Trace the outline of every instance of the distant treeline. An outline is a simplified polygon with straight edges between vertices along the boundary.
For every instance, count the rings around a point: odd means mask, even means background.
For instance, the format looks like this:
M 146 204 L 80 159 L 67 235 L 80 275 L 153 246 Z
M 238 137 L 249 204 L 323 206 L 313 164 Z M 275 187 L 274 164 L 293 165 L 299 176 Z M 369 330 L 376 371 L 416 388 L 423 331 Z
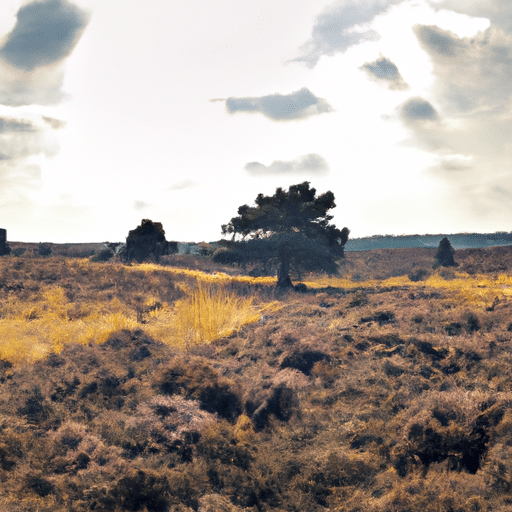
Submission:
M 423 235 L 403 235 L 399 236 L 389 235 L 379 235 L 350 239 L 346 243 L 345 250 L 350 252 L 377 249 L 400 248 L 438 248 L 440 242 L 444 237 L 448 237 L 454 249 L 477 248 L 512 245 L 512 232 L 497 232 L 485 234 L 474 233 Z M 87 257 L 96 254 L 105 249 L 106 245 L 102 243 L 86 243 L 52 244 L 48 243 L 43 245 L 51 247 L 53 254 L 69 256 Z M 177 242 L 178 254 L 204 254 L 211 253 L 220 246 L 219 241 L 207 243 Z M 10 242 L 11 249 L 37 251 L 41 244 L 33 243 Z
M 444 237 L 448 237 L 454 249 L 479 248 L 495 246 L 512 245 L 512 232 L 496 232 L 486 234 L 478 233 L 440 234 L 432 235 L 428 234 L 424 235 L 403 235 L 399 236 L 389 235 L 377 235 L 368 237 L 349 239 L 345 246 L 345 251 L 361 251 L 386 248 L 437 248 L 440 242 Z

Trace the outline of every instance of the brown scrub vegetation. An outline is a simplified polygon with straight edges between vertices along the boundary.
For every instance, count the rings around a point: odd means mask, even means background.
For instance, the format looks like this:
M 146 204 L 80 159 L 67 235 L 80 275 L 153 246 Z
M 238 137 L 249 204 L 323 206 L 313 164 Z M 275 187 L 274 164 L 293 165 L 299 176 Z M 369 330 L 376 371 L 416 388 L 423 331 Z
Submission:
M 512 308 L 510 297 L 511 248 L 457 250 L 457 269 L 432 269 L 435 249 L 402 249 L 347 253 L 339 277 L 303 276 L 308 289 L 277 294 L 270 278 L 250 278 L 227 266 L 224 275 L 213 276 L 200 273 L 211 269 L 212 261 L 195 257 L 177 267 L 104 263 L 60 257 L 6 256 L 0 260 L 0 509 L 8 512 L 49 511 L 184 511 L 325 511 L 507 511 L 512 507 Z M 177 318 L 194 295 L 200 304 L 197 315 L 214 304 L 213 315 L 224 302 L 251 315 L 216 336 L 178 344 L 172 330 L 181 332 Z M 190 322 L 189 329 L 206 329 L 203 323 Z M 204 291 L 213 282 L 217 288 Z

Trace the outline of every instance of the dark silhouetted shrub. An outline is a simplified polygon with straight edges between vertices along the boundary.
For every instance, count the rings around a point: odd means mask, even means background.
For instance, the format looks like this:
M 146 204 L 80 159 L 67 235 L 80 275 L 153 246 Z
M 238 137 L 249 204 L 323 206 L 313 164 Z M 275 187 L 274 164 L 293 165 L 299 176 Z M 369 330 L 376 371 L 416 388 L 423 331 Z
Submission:
M 242 404 L 237 387 L 233 381 L 219 376 L 218 372 L 206 363 L 198 359 L 190 361 L 177 358 L 160 370 L 154 382 L 157 388 L 163 393 L 170 395 L 182 393 L 188 397 L 198 400 L 205 411 L 212 413 L 216 413 L 221 417 L 233 422 L 242 412 Z
M 96 262 L 104 262 L 108 261 L 114 256 L 114 252 L 110 249 L 104 249 L 97 254 L 91 257 L 91 261 Z
M 117 504 L 126 510 L 135 512 L 145 510 L 153 512 L 165 512 L 169 510 L 169 501 L 171 490 L 167 478 L 159 475 L 158 473 L 147 470 L 140 470 L 135 473 L 125 476 L 118 481 L 111 494 Z
M 39 243 L 38 248 L 38 254 L 43 257 L 48 257 L 52 255 L 52 248 L 50 244 L 43 243 Z
M 308 291 L 308 286 L 303 283 L 298 283 L 294 286 L 294 290 L 299 293 L 307 293 Z
M 448 238 L 444 237 L 439 244 L 438 250 L 435 256 L 433 267 L 435 269 L 441 266 L 444 267 L 453 267 L 458 266 L 454 259 L 454 254 L 455 252 Z
M 165 232 L 161 223 L 152 221 L 148 219 L 143 219 L 140 225 L 135 229 L 130 231 L 126 239 L 126 245 L 122 252 L 122 256 L 125 261 L 129 262 L 133 261 L 140 262 L 147 260 L 153 260 L 158 261 L 160 257 L 170 252 L 170 247 L 165 237 Z
M 481 326 L 480 321 L 477 315 L 473 312 L 468 310 L 464 312 L 463 317 L 462 316 L 467 332 L 470 333 L 470 334 L 479 330 L 480 330 Z
M 330 356 L 324 352 L 311 350 L 297 350 L 295 351 L 286 352 L 282 357 L 280 363 L 280 368 L 294 368 L 309 376 L 314 365 L 320 361 L 330 361 Z
M 419 268 L 408 274 L 409 279 L 414 282 L 416 282 L 424 280 L 428 277 L 429 273 L 426 269 L 420 268 Z

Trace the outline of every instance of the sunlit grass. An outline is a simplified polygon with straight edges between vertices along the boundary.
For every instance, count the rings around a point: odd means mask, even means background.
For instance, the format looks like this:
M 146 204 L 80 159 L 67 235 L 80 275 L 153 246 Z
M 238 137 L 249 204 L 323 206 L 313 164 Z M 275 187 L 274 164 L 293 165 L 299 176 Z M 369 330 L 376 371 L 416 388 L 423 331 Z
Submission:
M 334 276 L 321 276 L 316 278 L 313 280 L 306 280 L 302 282 L 308 286 L 308 287 L 314 289 L 331 287 L 334 288 L 348 289 L 363 288 L 383 288 L 408 286 L 412 283 L 407 276 L 402 276 L 394 277 L 382 280 L 373 279 L 364 281 L 358 280 L 354 280 L 349 277 L 342 278 Z
M 240 282 L 238 283 L 254 284 L 275 285 L 277 278 L 275 277 L 262 277 L 240 276 L 233 276 L 220 272 L 210 273 L 197 270 L 159 265 L 151 263 L 141 263 L 143 264 L 133 265 L 127 268 L 135 270 L 142 270 L 146 272 L 152 271 L 167 272 L 177 275 L 182 275 L 194 278 L 204 282 L 217 283 Z
M 255 305 L 253 298 L 238 297 L 234 292 L 228 292 L 222 284 L 205 283 L 198 279 L 196 290 L 189 293 L 187 297 L 177 302 L 172 310 L 166 307 L 152 314 L 145 329 L 154 337 L 169 344 L 181 346 L 188 346 L 200 343 L 208 343 L 216 339 L 228 336 L 245 325 L 259 320 L 262 313 L 266 311 L 275 311 L 280 307 L 280 303 L 276 301 L 267 304 Z
M 230 276 L 224 273 L 210 274 L 202 271 L 148 264 L 125 267 L 150 275 L 157 280 L 159 272 L 168 272 L 176 276 L 176 284 L 186 296 L 172 305 L 145 294 L 141 298 L 140 307 L 143 312 L 139 318 L 133 304 L 116 295 L 107 300 L 105 294 L 79 304 L 69 300 L 65 290 L 58 286 L 43 286 L 23 301 L 14 294 L 4 296 L 0 304 L 0 358 L 14 362 L 39 360 L 52 352 L 59 352 L 70 343 L 104 343 L 112 333 L 122 329 L 142 329 L 154 338 L 168 344 L 179 347 L 186 347 L 228 336 L 247 324 L 258 321 L 263 311 L 276 311 L 282 304 L 278 302 L 257 303 L 255 297 L 237 294 L 232 285 L 238 283 L 275 286 L 275 277 Z M 317 276 L 303 282 L 312 290 L 329 287 L 348 290 L 418 289 L 443 290 L 445 299 L 459 303 L 485 308 L 512 297 L 512 277 L 504 274 L 492 276 L 481 274 L 470 275 L 460 272 L 443 273 L 441 269 L 425 280 L 412 282 L 406 275 L 384 279 L 359 280 L 348 277 Z M 73 269 L 88 271 L 101 267 L 86 260 L 73 262 Z
M 124 307 L 118 300 L 114 300 L 107 306 L 101 303 L 87 304 L 89 313 L 78 319 L 71 319 L 73 305 L 67 300 L 64 290 L 59 287 L 52 287 L 45 290 L 37 300 L 24 302 L 14 299 L 9 300 L 2 308 L 3 314 L 0 320 L 0 358 L 9 360 L 16 363 L 23 361 L 34 361 L 45 357 L 51 352 L 60 352 L 65 345 L 72 343 L 87 344 L 91 342 L 102 343 L 114 332 L 121 329 L 131 329 L 137 326 L 136 321 L 123 312 Z
M 70 343 L 86 344 L 93 343 L 103 344 L 113 332 L 124 329 L 142 329 L 159 341 L 180 347 L 186 347 L 199 343 L 208 343 L 218 338 L 228 336 L 246 324 L 258 321 L 262 312 L 277 309 L 279 302 L 256 305 L 253 298 L 240 297 L 226 289 L 226 281 L 209 281 L 198 278 L 195 288 L 183 283 L 182 287 L 186 292 L 186 297 L 172 306 L 166 303 L 160 303 L 150 296 L 141 306 L 145 308 L 144 323 L 137 323 L 136 310 L 116 298 L 106 302 L 97 301 L 84 304 L 77 315 L 77 305 L 68 300 L 64 289 L 57 287 L 47 287 L 29 300 L 22 301 L 11 297 L 1 303 L 0 334 L 0 358 L 17 363 L 24 361 L 32 362 L 45 357 L 52 352 L 59 352 Z
M 493 277 L 486 275 L 471 275 L 464 273 L 456 273 L 454 279 L 443 279 L 438 273 L 431 276 L 426 280 L 425 285 L 431 288 L 443 289 L 452 293 L 454 301 L 462 302 L 479 307 L 490 307 L 497 300 L 505 300 L 512 295 L 512 277 L 503 274 Z
M 494 277 L 483 274 L 470 275 L 462 272 L 455 272 L 452 278 L 444 278 L 440 272 L 437 272 L 424 281 L 412 281 L 406 275 L 380 280 L 373 279 L 364 281 L 349 278 L 329 277 L 319 277 L 311 281 L 303 281 L 307 286 L 314 289 L 329 287 L 338 288 L 349 290 L 354 289 L 372 289 L 376 290 L 408 287 L 412 289 L 426 288 L 443 290 L 451 294 L 454 301 L 485 308 L 490 306 L 497 300 L 505 300 L 512 295 L 512 276 L 501 274 Z

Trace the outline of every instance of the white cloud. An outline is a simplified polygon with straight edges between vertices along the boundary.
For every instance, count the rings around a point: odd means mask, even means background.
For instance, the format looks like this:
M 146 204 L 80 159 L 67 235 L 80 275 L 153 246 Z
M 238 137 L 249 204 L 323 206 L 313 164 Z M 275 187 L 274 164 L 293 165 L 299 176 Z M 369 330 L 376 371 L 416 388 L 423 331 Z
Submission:
M 306 118 L 312 116 L 324 113 L 332 112 L 332 107 L 323 98 L 318 98 L 305 87 L 292 93 L 283 95 L 278 93 L 260 97 L 228 98 L 226 102 L 227 111 L 232 114 L 238 112 L 248 112 L 246 113 L 258 112 L 275 121 L 289 121 Z
M 381 56 L 375 61 L 370 63 L 366 63 L 360 68 L 365 71 L 366 71 L 371 78 L 376 81 L 385 84 L 392 90 L 404 90 L 408 89 L 408 86 L 403 79 L 395 63 L 385 57 Z
M 339 0 L 318 16 L 313 27 L 311 38 L 300 49 L 302 55 L 293 61 L 304 62 L 310 67 L 314 67 L 322 55 L 332 56 L 337 53 L 346 51 L 350 47 L 365 42 L 378 40 L 380 35 L 367 25 L 379 14 L 383 12 L 391 5 L 398 3 L 398 0 L 368 0 L 364 2 L 349 0 Z
M 64 74 L 61 64 L 69 55 L 80 38 L 89 20 L 87 12 L 64 0 L 47 0 L 40 2 L 32 2 L 20 8 L 17 13 L 17 21 L 11 32 L 5 36 L 5 41 L 0 50 L 0 104 L 11 106 L 18 106 L 35 104 L 48 105 L 59 103 L 67 97 L 62 90 Z
M 328 173 L 329 167 L 325 159 L 321 156 L 317 154 L 308 154 L 293 160 L 287 161 L 276 160 L 267 166 L 258 162 L 250 162 L 245 165 L 245 170 L 252 175 L 258 176 L 270 175 L 297 174 L 302 174 L 306 173 L 310 176 L 314 176 Z
M 50 66 L 62 60 L 71 53 L 88 21 L 88 14 L 81 9 L 65 0 L 44 0 L 42 1 L 34 1 L 20 8 L 16 15 L 17 21 L 12 31 L 8 34 L 4 43 L 0 49 L 0 58 L 9 65 L 17 69 L 29 72 L 42 66 Z

